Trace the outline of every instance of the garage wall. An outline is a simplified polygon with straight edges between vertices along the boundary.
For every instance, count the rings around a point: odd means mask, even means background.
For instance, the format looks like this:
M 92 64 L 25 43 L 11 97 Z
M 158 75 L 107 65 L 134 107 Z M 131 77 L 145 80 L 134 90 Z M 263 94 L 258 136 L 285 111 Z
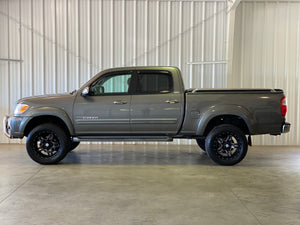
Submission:
M 209 1 L 184 1 L 174 0 L 170 1 L 144 0 L 45 0 L 0 0 L 0 118 L 12 111 L 14 102 L 19 98 L 34 95 L 68 92 L 79 87 L 99 71 L 110 67 L 144 65 L 168 65 L 177 66 L 182 69 L 184 81 L 187 88 L 194 87 L 226 87 L 226 66 L 225 62 L 226 54 L 226 0 Z M 0 143 L 6 143 L 10 141 L 1 134 Z M 183 140 L 174 142 L 175 144 L 192 142 Z
M 279 1 L 246 1 L 239 4 L 236 14 L 233 66 L 233 83 L 228 85 L 233 87 L 280 88 L 284 90 L 288 99 L 288 107 L 287 120 L 292 123 L 292 129 L 289 134 L 278 137 L 273 137 L 268 135 L 254 139 L 254 144 L 281 145 L 300 145 L 300 139 L 299 138 L 300 132 L 297 122 L 300 117 L 299 103 L 300 85 L 299 75 L 300 65 L 300 2 L 294 1 L 289 2 Z

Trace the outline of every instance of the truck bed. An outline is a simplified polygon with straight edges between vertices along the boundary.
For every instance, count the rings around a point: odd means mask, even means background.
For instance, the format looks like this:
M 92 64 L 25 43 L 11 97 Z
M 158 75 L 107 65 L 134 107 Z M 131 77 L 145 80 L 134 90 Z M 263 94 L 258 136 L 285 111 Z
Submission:
M 184 123 L 181 130 L 181 133 L 186 135 L 194 133 L 205 136 L 205 127 L 208 126 L 207 121 L 211 121 L 215 118 L 217 118 L 222 115 L 219 119 L 222 120 L 226 119 L 226 121 L 231 122 L 234 120 L 241 120 L 245 121 L 246 125 L 249 129 L 248 133 L 252 135 L 263 134 L 272 134 L 276 135 L 281 133 L 281 125 L 285 122 L 285 118 L 281 114 L 280 102 L 284 95 L 283 91 L 280 89 L 200 89 L 189 89 L 185 91 L 185 99 L 186 99 Z

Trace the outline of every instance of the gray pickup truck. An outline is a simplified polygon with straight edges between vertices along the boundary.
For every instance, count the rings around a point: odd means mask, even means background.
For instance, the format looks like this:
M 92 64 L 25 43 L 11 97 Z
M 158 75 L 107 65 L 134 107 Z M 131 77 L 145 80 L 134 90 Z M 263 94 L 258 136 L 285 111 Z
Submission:
M 267 134 L 276 135 L 290 131 L 290 124 L 286 122 L 285 117 L 287 109 L 286 98 L 282 90 L 276 89 L 236 89 L 232 90 L 224 89 L 193 89 L 185 90 L 180 70 L 175 67 L 131 67 L 109 69 L 99 73 L 78 90 L 68 94 L 39 96 L 20 99 L 15 103 L 13 115 L 3 118 L 4 133 L 10 138 L 20 138 L 27 137 L 26 147 L 29 155 L 33 160 L 41 164 L 53 164 L 60 161 L 82 141 L 171 141 L 175 138 L 183 138 L 196 139 L 200 148 L 204 150 L 213 161 L 221 165 L 233 165 L 238 163 L 244 158 L 251 143 L 251 135 Z

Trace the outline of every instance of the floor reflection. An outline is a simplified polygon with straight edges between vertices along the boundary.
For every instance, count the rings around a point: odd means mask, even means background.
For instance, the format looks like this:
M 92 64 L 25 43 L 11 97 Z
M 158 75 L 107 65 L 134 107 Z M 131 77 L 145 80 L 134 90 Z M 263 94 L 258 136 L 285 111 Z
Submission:
M 196 146 L 156 145 L 141 144 L 135 145 L 104 145 L 90 144 L 92 145 L 81 144 L 78 148 L 68 154 L 62 162 L 64 164 L 85 164 L 108 165 L 200 165 L 211 165 L 213 164 L 209 159 L 206 153 L 202 151 Z

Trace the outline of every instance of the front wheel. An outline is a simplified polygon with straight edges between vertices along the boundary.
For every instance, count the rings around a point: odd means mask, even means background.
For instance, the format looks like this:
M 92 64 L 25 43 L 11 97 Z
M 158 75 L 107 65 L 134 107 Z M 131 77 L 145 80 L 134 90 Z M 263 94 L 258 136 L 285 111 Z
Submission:
M 53 164 L 57 163 L 63 159 L 69 151 L 70 147 L 70 137 L 68 137 L 63 129 L 53 124 L 41 124 L 33 129 L 29 134 L 26 142 L 26 146 L 28 154 L 31 158 L 33 160 L 38 163 L 43 164 Z
M 238 128 L 232 125 L 225 124 L 216 127 L 211 130 L 206 139 L 205 146 L 206 144 L 206 151 L 209 156 L 212 160 L 218 164 L 223 165 L 229 166 L 234 165 L 238 163 L 243 160 L 247 153 L 248 147 L 247 140 L 244 133 Z

